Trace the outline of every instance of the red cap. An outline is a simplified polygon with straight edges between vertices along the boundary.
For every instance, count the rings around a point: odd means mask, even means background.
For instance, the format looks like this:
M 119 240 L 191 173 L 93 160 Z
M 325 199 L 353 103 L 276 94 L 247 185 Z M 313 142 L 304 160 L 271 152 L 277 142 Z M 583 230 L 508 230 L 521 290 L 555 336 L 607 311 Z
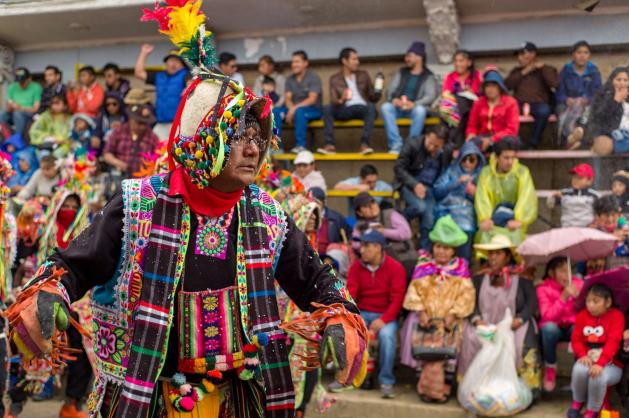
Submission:
M 577 165 L 571 169 L 570 168 L 569 174 L 576 175 L 586 178 L 590 180 L 594 179 L 594 170 L 590 164 L 583 163 Z

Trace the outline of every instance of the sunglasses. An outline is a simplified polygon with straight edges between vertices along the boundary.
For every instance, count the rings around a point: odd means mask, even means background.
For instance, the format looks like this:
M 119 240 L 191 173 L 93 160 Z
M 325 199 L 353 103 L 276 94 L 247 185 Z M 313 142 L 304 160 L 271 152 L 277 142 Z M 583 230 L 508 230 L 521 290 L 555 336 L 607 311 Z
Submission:
M 118 102 L 106 102 L 106 106 L 108 107 L 113 106 L 117 107 L 119 106 Z
M 462 161 L 463 162 L 471 163 L 475 163 L 479 160 L 478 159 L 475 155 L 469 155 L 465 157 L 464 157 Z

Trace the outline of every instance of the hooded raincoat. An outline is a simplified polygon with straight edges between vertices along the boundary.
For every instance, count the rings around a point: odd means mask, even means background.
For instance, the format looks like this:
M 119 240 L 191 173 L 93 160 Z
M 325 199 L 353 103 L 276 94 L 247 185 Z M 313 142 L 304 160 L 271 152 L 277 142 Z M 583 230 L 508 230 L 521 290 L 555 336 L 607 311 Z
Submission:
M 475 207 L 478 223 L 491 219 L 494 211 L 499 204 L 508 204 L 513 206 L 515 220 L 522 222 L 522 227 L 514 231 L 510 231 L 496 226 L 489 233 L 481 232 L 476 240 L 481 243 L 488 242 L 495 233 L 507 234 L 514 244 L 518 244 L 525 238 L 527 227 L 536 220 L 538 212 L 538 203 L 534 183 L 528 168 L 520 163 L 518 159 L 515 160 L 510 171 L 506 173 L 499 173 L 497 169 L 497 161 L 495 155 L 492 155 L 488 165 L 483 168 L 479 176 L 477 191 L 475 197 Z
M 464 175 L 469 175 L 473 178 L 473 183 L 477 184 L 480 173 L 486 161 L 483 155 L 476 145 L 472 142 L 468 142 L 463 145 L 459 156 L 438 179 L 434 185 L 433 192 L 437 201 L 437 205 L 435 210 L 436 220 L 446 215 L 450 214 L 456 223 L 464 232 L 469 233 L 475 232 L 476 228 L 476 218 L 474 206 L 474 196 L 467 193 L 468 183 L 460 183 L 459 178 Z M 472 173 L 465 172 L 461 165 L 464 158 L 475 153 L 478 157 L 479 163 Z

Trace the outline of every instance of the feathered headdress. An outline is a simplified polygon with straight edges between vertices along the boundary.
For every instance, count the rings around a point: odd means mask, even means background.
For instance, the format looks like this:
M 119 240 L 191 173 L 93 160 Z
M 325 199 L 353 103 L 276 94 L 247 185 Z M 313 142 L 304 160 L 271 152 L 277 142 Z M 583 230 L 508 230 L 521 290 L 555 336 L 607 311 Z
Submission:
M 205 29 L 205 16 L 201 11 L 201 0 L 167 0 L 166 4 L 161 5 L 157 1 L 154 10 L 145 9 L 141 21 L 157 21 L 160 33 L 167 35 L 174 44 L 180 48 L 181 57 L 191 65 L 194 79 L 184 93 L 171 130 L 168 144 L 169 168 L 174 169 L 176 163 L 184 167 L 192 182 L 200 188 L 208 186 L 211 179 L 219 175 L 226 161 L 229 157 L 231 141 L 241 136 L 246 128 L 245 118 L 248 113 L 254 114 L 259 124 L 264 143 L 260 151 L 263 156 L 271 146 L 277 148 L 278 140 L 271 110 L 272 102 L 268 96 L 260 97 L 214 68 L 216 59 L 212 33 Z

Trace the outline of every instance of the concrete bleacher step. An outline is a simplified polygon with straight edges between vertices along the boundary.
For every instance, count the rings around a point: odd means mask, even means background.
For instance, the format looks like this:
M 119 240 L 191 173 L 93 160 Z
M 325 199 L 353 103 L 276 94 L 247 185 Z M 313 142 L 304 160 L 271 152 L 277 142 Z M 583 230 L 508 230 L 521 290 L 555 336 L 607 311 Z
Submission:
M 309 417 L 326 418 L 404 418 L 408 417 L 427 418 L 437 417 L 442 418 L 469 418 L 474 416 L 461 407 L 456 400 L 452 400 L 445 404 L 432 404 L 424 403 L 419 400 L 412 384 L 397 384 L 396 389 L 397 395 L 395 399 L 382 399 L 378 389 L 368 391 L 360 390 L 351 390 L 336 395 L 336 404 L 323 414 L 317 413 L 312 406 L 307 411 Z M 563 391 L 558 392 L 538 402 L 533 407 L 516 416 L 526 418 L 559 418 L 564 417 L 570 401 L 570 393 Z

